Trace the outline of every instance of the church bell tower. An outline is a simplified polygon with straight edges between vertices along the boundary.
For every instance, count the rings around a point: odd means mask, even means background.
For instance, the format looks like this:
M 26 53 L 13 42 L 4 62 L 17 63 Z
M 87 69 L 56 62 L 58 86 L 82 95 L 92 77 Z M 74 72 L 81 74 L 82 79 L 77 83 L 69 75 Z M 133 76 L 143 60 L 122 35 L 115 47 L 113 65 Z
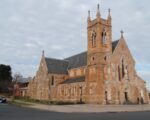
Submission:
M 111 21 L 110 8 L 108 11 L 108 18 L 106 19 L 101 18 L 100 10 L 98 4 L 97 9 L 96 19 L 92 20 L 91 21 L 90 12 L 89 10 L 88 14 L 88 18 L 87 22 L 88 26 L 87 28 L 88 48 L 88 65 L 96 64 L 98 63 L 105 64 L 109 56 L 112 52 L 112 30 Z M 94 62 L 94 57 L 98 57 L 99 55 L 100 59 L 96 61 L 96 59 Z M 95 54 L 100 54 L 97 56 L 98 55 Z
M 94 101 L 89 99 L 93 98 L 96 103 L 101 103 L 101 105 L 104 101 L 103 102 L 104 94 L 104 83 L 105 79 L 104 72 L 104 68 L 108 66 L 109 64 L 110 57 L 112 53 L 112 27 L 111 23 L 112 19 L 110 13 L 110 8 L 108 11 L 108 15 L 107 19 L 105 19 L 101 18 L 100 8 L 98 4 L 97 7 L 96 19 L 92 20 L 90 16 L 90 11 L 88 12 L 87 27 L 87 33 L 88 45 L 87 58 L 87 62 L 86 81 L 86 93 L 87 91 L 86 100 L 87 102 Z

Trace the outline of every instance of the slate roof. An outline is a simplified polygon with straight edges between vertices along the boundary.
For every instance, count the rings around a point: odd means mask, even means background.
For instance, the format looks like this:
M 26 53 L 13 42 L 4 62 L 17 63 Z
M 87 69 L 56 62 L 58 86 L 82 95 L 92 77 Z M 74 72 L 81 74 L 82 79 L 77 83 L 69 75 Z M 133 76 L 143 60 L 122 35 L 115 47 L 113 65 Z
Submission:
M 80 76 L 82 77 L 72 78 L 68 79 L 61 83 L 62 84 L 74 83 L 79 82 L 85 82 L 85 76 Z
M 63 59 L 65 60 L 61 60 L 50 58 L 45 58 L 46 64 L 47 64 L 48 72 L 51 73 L 62 74 L 66 74 L 68 73 L 68 69 L 78 68 L 79 67 L 86 66 L 87 64 L 87 51 L 85 52 L 83 52 L 79 54 Z M 117 41 L 113 41 L 112 44 L 112 51 L 114 52 L 115 49 L 119 41 L 120 40 L 115 40 Z
M 46 64 L 47 64 L 48 72 L 50 73 L 63 74 L 67 74 L 68 73 L 67 69 L 68 71 L 68 62 L 64 60 L 60 60 L 51 58 L 45 58 Z
M 117 41 L 113 41 L 112 44 L 112 51 L 113 53 L 115 49 L 119 41 L 120 40 L 115 40 Z
M 87 64 L 87 52 L 83 52 L 83 53 L 78 54 L 68 58 L 67 58 L 63 60 L 67 60 L 69 63 L 68 69 L 77 68 L 82 66 L 86 66 Z

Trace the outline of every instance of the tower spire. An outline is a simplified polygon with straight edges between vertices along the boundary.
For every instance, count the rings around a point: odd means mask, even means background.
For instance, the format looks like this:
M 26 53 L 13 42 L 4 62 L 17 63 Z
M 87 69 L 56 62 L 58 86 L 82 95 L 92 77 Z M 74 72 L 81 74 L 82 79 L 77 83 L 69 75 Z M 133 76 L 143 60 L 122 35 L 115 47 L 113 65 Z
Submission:
M 111 9 L 109 7 L 108 12 L 108 19 L 111 19 Z
M 98 3 L 97 8 L 97 15 L 96 13 L 97 18 L 100 18 L 101 14 L 100 16 L 100 5 Z
M 88 12 L 88 21 L 91 21 L 90 13 L 90 9 Z

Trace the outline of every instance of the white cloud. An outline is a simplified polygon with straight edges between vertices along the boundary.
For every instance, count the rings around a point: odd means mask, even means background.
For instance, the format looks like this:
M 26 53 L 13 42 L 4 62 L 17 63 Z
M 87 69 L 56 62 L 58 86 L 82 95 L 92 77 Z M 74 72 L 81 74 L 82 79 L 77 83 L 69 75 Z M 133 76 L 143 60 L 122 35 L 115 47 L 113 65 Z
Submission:
M 125 38 L 134 57 L 137 63 L 146 64 L 150 64 L 150 56 L 149 52 L 150 36 L 149 32 L 150 30 L 150 26 L 149 22 L 150 16 L 149 7 L 150 1 L 148 0 L 140 1 L 142 0 L 137 0 L 135 5 L 135 1 L 127 0 L 119 1 L 121 0 L 104 0 L 106 1 L 99 0 L 95 0 L 91 1 L 83 0 L 78 1 L 76 0 L 63 0 L 59 1 L 53 0 L 12 0 L 7 0 L 3 1 L 0 1 L 0 44 L 0 63 L 4 63 L 12 65 L 13 69 L 13 72 L 21 72 L 26 76 L 33 76 L 40 60 L 42 50 L 44 49 L 47 56 L 51 57 L 62 58 L 81 52 L 86 50 L 87 42 L 86 44 L 87 34 L 86 29 L 87 11 L 91 9 L 92 18 L 94 18 L 96 14 L 96 5 L 100 2 L 101 11 L 101 15 L 106 18 L 107 14 L 107 9 L 111 8 L 112 12 L 113 28 L 113 40 L 120 38 L 120 31 L 122 28 L 125 32 Z M 148 74 L 140 74 L 147 79 Z M 144 71 L 149 74 L 149 69 Z

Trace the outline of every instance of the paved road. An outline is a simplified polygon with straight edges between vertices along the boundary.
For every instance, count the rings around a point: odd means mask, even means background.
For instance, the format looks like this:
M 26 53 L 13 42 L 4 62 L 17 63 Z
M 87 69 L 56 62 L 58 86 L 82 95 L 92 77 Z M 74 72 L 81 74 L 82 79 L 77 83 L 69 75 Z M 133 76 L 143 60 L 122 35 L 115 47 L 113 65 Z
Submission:
M 63 113 L 55 112 L 45 111 L 28 108 L 17 107 L 15 106 L 4 104 L 0 104 L 0 120 L 150 120 L 150 112 L 138 112 L 120 113 Z

